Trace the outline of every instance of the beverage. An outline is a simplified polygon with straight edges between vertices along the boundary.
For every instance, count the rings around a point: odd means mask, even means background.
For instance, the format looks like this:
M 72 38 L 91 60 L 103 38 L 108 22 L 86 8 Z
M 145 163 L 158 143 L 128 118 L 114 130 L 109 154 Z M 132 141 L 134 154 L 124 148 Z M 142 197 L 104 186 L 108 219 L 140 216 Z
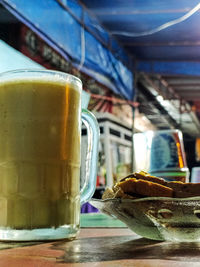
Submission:
M 79 123 L 80 107 L 80 91 L 78 87 L 72 84 L 68 84 L 64 81 L 58 81 L 43 78 L 39 79 L 31 79 L 11 80 L 0 83 L 0 184 L 0 226 L 18 229 L 27 229 L 55 227 L 67 224 L 73 224 L 76 228 L 79 223 L 79 216 L 80 186 L 79 178 L 80 168 L 80 127 Z
M 81 95 L 82 85 L 80 80 L 73 76 L 65 73 L 45 70 L 20 70 L 0 74 L 0 240 L 26 241 L 33 240 L 47 240 L 69 238 L 75 238 L 78 232 L 80 223 L 80 205 L 89 200 L 95 190 L 98 149 L 98 126 L 95 118 L 88 110 L 81 110 Z M 90 134 L 88 139 L 87 170 L 84 175 L 85 179 L 84 186 L 80 192 L 80 177 L 81 119 L 85 124 L 87 129 Z

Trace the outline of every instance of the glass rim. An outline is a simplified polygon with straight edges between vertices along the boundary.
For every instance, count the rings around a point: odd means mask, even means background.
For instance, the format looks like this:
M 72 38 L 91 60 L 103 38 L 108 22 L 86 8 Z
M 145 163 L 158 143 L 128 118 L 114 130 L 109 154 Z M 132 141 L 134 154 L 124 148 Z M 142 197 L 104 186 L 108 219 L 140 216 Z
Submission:
M 77 77 L 75 75 L 60 71 L 56 70 L 46 69 L 28 69 L 22 68 L 24 69 L 16 69 L 3 72 L 0 73 L 0 78 L 6 76 L 6 75 L 22 73 L 27 73 L 25 74 L 34 73 L 44 73 L 48 75 L 52 75 L 55 74 L 63 76 L 61 77 L 66 77 L 70 78 L 71 81 L 75 81 L 81 84 L 82 86 L 82 81 Z

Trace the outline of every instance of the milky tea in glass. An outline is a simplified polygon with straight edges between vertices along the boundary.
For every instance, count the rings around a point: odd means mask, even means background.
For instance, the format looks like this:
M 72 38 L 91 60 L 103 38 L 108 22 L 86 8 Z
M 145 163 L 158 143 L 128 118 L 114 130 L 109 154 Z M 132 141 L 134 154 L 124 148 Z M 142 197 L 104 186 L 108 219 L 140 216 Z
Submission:
M 80 148 L 81 82 L 73 76 L 56 72 L 25 72 L 21 76 L 17 71 L 8 79 L 6 74 L 1 76 L 0 83 L 0 239 L 15 240 L 32 240 L 68 238 L 74 237 L 78 231 L 80 211 Z

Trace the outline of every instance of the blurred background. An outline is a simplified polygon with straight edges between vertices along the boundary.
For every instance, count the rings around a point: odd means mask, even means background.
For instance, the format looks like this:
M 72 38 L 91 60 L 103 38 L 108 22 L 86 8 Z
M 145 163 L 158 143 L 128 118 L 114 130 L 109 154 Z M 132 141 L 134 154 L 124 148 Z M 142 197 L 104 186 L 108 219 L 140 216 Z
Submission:
M 200 14 L 200 2 L 195 0 L 167 1 L 156 1 L 90 0 L 47 0 L 43 1 L 35 0 L 0 0 L 0 72 L 14 69 L 29 68 L 43 68 L 59 70 L 78 76 L 83 82 L 83 88 L 82 105 L 92 111 L 98 119 L 100 130 L 99 164 L 95 197 L 100 198 L 107 185 L 111 186 L 121 178 L 133 171 L 143 169 L 149 171 L 150 158 L 146 159 L 147 147 L 143 137 L 138 140 L 138 136 L 146 136 L 146 132 L 171 131 L 178 129 L 181 134 L 178 141 L 165 136 L 163 142 L 159 142 L 157 146 L 162 147 L 165 162 L 173 158 L 176 162 L 171 171 L 185 167 L 190 181 L 193 168 L 200 166 L 200 38 L 199 34 Z M 83 126 L 81 138 L 86 139 L 87 133 Z M 178 155 L 182 152 L 180 159 L 174 159 L 171 153 Z M 175 144 L 176 149 L 172 152 L 168 151 Z M 84 158 L 85 148 L 83 144 L 82 151 Z M 177 144 L 181 145 L 180 152 Z

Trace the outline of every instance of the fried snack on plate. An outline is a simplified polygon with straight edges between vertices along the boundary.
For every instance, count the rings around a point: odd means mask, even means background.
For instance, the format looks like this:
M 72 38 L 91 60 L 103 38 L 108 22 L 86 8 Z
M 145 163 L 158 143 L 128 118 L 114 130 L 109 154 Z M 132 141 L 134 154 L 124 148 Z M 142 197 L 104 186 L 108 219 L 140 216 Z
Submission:
M 118 183 L 117 186 L 121 188 L 125 194 L 131 195 L 133 192 L 133 196 L 135 194 L 143 196 L 156 197 L 156 196 L 163 197 L 172 197 L 173 195 L 173 189 L 172 189 L 161 184 L 156 183 L 151 181 L 141 179 L 131 178 L 127 178 L 126 180 Z
M 200 196 L 200 183 L 185 183 L 176 181 L 168 182 L 163 179 L 158 177 L 152 176 L 146 172 L 142 171 L 140 172 L 136 172 L 129 175 L 123 178 L 110 189 L 106 189 L 101 199 L 114 198 L 121 198 L 156 197 L 171 197 L 182 198 L 196 196 Z

